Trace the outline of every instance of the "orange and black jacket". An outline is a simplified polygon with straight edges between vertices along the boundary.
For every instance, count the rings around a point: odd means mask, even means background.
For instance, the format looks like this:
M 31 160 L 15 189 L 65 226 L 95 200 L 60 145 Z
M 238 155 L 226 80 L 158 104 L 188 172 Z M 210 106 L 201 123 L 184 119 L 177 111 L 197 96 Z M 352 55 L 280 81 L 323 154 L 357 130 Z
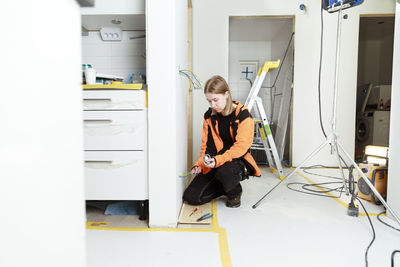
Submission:
M 216 168 L 235 159 L 241 159 L 245 160 L 249 169 L 249 174 L 255 176 L 259 176 L 262 174 L 250 152 L 250 148 L 253 142 L 254 132 L 254 121 L 250 113 L 247 108 L 239 102 L 233 102 L 237 105 L 230 123 L 230 133 L 234 143 L 229 149 L 223 149 L 224 145 L 218 131 L 218 121 L 215 115 L 212 115 L 212 111 L 210 107 L 204 115 L 204 118 L 202 134 L 202 140 L 200 157 L 194 166 L 200 166 L 202 169 L 204 174 L 209 172 L 212 169 L 205 167 L 203 159 L 205 154 L 208 154 L 216 159 Z

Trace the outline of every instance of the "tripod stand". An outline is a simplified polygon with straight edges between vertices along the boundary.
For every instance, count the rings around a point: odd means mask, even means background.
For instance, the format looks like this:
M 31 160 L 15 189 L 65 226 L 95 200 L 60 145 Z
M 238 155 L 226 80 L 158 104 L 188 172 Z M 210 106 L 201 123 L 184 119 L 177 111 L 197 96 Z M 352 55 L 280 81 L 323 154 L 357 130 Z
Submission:
M 341 30 L 342 18 L 343 0 L 340 5 L 337 9 L 338 9 L 338 19 L 337 32 L 336 49 L 335 72 L 334 90 L 333 109 L 331 123 L 331 133 L 326 136 L 326 140 L 317 148 L 303 161 L 292 171 L 283 179 L 271 189 L 256 203 L 251 207 L 254 209 L 276 188 L 284 181 L 292 176 L 305 164 L 327 145 L 330 144 L 331 148 L 331 154 L 335 153 L 338 161 L 338 165 L 340 170 L 346 195 L 349 195 L 349 190 L 348 190 L 343 170 L 341 163 L 341 158 L 339 152 L 339 148 L 344 154 L 361 176 L 370 189 L 392 215 L 400 225 L 400 220 L 394 212 L 389 206 L 380 194 L 365 175 L 352 158 L 345 150 L 339 140 L 336 130 L 337 97 L 338 77 L 340 47 Z

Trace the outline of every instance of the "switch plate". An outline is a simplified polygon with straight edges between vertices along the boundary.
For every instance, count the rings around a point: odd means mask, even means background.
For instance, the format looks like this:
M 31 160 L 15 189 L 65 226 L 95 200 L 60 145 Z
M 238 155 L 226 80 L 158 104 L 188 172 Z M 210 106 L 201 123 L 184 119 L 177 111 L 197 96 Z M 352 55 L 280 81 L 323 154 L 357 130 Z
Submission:
M 105 28 L 101 28 L 100 31 L 101 37 L 103 41 L 121 41 L 122 39 L 122 32 L 120 28 L 116 27 L 103 27 Z
M 248 61 L 248 60 L 246 61 L 240 61 L 240 79 L 244 79 L 243 80 L 247 79 L 251 79 L 251 80 L 255 78 L 257 74 L 258 68 L 258 62 L 257 60 L 253 61 Z

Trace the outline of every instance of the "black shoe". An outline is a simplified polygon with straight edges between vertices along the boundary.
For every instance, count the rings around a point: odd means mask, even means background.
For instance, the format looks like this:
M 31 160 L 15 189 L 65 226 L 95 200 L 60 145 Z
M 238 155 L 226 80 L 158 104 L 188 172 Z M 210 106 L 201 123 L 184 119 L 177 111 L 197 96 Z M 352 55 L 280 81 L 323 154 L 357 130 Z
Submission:
M 241 193 L 235 197 L 228 197 L 227 201 L 226 202 L 226 206 L 232 208 L 236 208 L 240 206 L 241 204 L 241 197 L 242 193 Z

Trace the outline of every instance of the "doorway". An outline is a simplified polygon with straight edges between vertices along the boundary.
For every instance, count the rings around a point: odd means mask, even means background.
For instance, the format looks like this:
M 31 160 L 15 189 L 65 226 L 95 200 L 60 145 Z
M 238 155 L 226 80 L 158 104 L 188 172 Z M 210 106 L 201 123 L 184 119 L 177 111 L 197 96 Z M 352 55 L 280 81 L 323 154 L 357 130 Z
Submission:
M 368 16 L 360 17 L 359 41 L 358 60 L 357 93 L 356 118 L 355 151 L 354 159 L 359 160 L 363 158 L 366 145 L 389 146 L 390 112 L 392 75 L 393 57 L 394 27 L 395 16 L 391 16 Z
M 256 77 L 258 68 L 262 67 L 265 61 L 274 61 L 280 59 L 280 66 L 276 69 L 268 73 L 263 83 L 258 95 L 262 100 L 265 112 L 268 118 L 281 161 L 290 167 L 291 119 L 292 93 L 294 56 L 294 17 L 266 17 L 229 17 L 229 84 L 232 94 L 233 99 L 239 101 L 244 104 Z M 252 150 L 253 156 L 258 164 L 267 164 L 267 159 L 264 150 Z M 253 107 L 252 113 L 253 118 L 257 119 L 261 117 L 257 113 Z M 255 132 L 255 142 L 261 143 L 261 137 Z

